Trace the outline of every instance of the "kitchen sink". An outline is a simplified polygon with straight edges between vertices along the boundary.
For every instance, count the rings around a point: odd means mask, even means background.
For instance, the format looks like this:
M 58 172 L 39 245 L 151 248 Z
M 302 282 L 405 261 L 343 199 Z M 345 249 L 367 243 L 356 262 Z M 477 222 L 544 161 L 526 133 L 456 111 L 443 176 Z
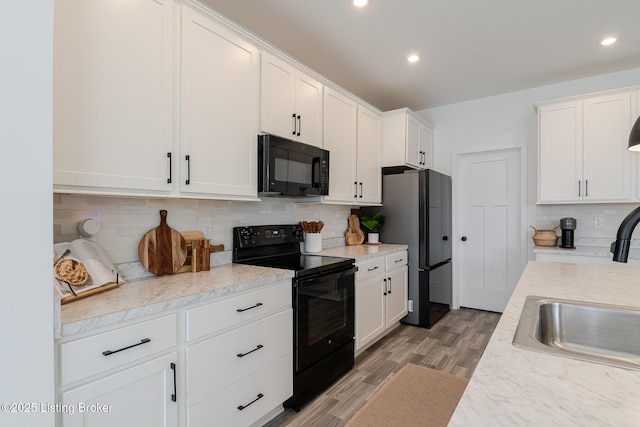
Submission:
M 520 348 L 589 361 L 640 370 L 640 309 L 620 306 L 534 296 L 528 296 L 525 302 L 513 341 L 513 345 Z

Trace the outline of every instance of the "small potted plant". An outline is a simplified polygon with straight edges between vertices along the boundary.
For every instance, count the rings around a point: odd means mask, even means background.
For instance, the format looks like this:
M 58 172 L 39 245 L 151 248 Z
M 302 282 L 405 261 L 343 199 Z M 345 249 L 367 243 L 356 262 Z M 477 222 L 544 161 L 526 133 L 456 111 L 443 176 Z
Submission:
M 360 222 L 364 228 L 368 231 L 368 243 L 379 244 L 379 232 L 384 223 L 385 219 L 384 215 L 380 213 L 376 213 L 370 216 L 366 215 L 360 218 Z

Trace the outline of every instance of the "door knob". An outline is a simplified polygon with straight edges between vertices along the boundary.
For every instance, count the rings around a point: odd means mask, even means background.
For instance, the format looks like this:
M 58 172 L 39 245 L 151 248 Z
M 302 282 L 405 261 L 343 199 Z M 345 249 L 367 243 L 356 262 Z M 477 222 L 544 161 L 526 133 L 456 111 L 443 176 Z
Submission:
M 465 241 L 467 241 L 467 237 L 466 236 L 462 236 L 461 240 L 464 242 Z

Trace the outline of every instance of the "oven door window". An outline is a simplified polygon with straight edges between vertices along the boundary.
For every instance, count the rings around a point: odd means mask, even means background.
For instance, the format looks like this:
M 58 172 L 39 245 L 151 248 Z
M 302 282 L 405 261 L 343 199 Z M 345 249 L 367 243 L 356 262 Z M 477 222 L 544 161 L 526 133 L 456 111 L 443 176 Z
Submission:
M 354 334 L 354 275 L 352 273 L 342 277 L 335 275 L 320 279 L 300 280 L 296 289 L 297 308 L 296 329 L 296 344 L 297 349 L 296 370 L 298 372 L 334 351 L 341 346 L 353 340 Z

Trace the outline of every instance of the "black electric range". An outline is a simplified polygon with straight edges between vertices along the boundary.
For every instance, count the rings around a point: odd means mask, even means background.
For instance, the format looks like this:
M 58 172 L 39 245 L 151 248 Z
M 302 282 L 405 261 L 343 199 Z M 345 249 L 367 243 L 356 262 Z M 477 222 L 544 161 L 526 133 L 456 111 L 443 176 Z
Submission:
M 306 277 L 312 275 L 324 274 L 336 270 L 348 269 L 354 265 L 355 259 L 305 254 L 301 253 L 300 243 L 304 241 L 304 234 L 300 225 L 275 225 L 273 226 L 259 226 L 237 227 L 233 228 L 233 262 L 237 263 L 293 270 L 296 277 Z
M 233 262 L 260 266 L 292 270 L 296 273 L 292 281 L 293 334 L 293 394 L 283 405 L 297 410 L 326 389 L 354 366 L 355 322 L 355 259 L 303 254 L 300 250 L 300 243 L 304 241 L 304 233 L 299 225 L 260 226 L 239 227 L 233 228 Z

